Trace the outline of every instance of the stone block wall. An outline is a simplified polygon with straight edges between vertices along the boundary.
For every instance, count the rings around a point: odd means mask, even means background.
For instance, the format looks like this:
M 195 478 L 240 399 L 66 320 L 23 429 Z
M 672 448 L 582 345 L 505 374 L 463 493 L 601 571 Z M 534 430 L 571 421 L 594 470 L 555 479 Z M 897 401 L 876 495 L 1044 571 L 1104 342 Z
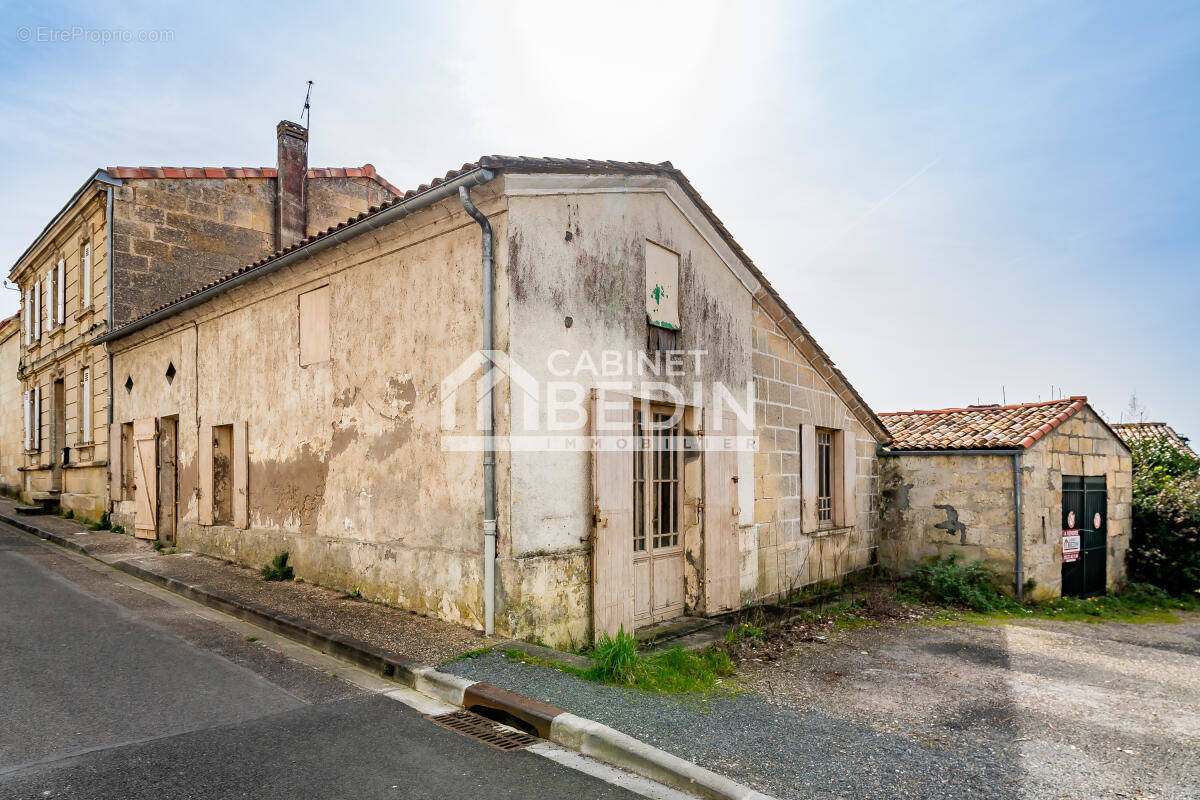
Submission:
M 1125 554 L 1129 545 L 1132 522 L 1132 457 L 1127 448 L 1090 408 L 1085 406 L 1052 433 L 1035 444 L 1023 457 L 1023 507 L 1025 538 L 1025 574 L 1036 582 L 1035 596 L 1057 596 L 1061 594 L 1061 538 L 1062 476 L 1104 476 L 1106 480 L 1108 509 L 1107 532 L 1108 549 L 1107 566 L 1107 582 L 1110 589 L 1125 579 Z
M 933 454 L 885 457 L 883 465 L 883 528 L 880 545 L 880 562 L 901 575 L 909 574 L 923 560 L 958 553 L 963 562 L 986 560 L 999 572 L 1011 578 L 1014 566 L 1015 524 L 1013 497 L 1012 455 Z
M 752 320 L 752 363 L 756 405 L 755 409 L 759 449 L 754 458 L 754 524 L 741 526 L 741 593 L 744 604 L 784 596 L 805 585 L 841 579 L 874 563 L 878 522 L 877 441 L 850 412 L 845 402 L 831 389 L 829 379 L 798 348 L 761 304 L 755 303 Z M 817 531 L 804 529 L 801 477 L 800 430 L 802 423 L 847 432 L 857 440 L 857 476 L 855 525 Z

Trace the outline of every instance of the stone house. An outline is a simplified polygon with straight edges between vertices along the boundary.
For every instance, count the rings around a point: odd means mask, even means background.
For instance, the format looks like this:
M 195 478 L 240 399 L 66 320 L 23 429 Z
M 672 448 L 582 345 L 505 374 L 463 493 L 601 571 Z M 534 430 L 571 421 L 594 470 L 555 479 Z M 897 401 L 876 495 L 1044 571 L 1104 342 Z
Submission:
M 984 560 L 997 570 L 1015 593 L 1039 599 L 1056 596 L 1098 594 L 1120 583 L 1124 577 L 1124 559 L 1131 531 L 1132 466 L 1129 448 L 1082 396 L 1046 402 L 879 414 L 893 438 L 883 455 L 884 507 L 880 561 L 903 575 L 925 559 L 959 553 L 965 561 Z
M 0 493 L 15 495 L 19 492 L 21 473 L 17 471 L 24 464 L 24 452 L 20 425 L 16 422 L 21 419 L 21 387 L 16 375 L 21 351 L 21 327 L 19 313 L 0 321 Z
M 307 169 L 307 130 L 285 121 L 277 129 L 278 168 L 180 168 L 112 167 L 94 172 L 12 266 L 9 277 L 21 290 L 23 335 L 17 375 L 21 384 L 21 410 L 12 419 L 24 421 L 20 491 L 24 501 L 60 505 L 93 520 L 106 510 L 110 381 L 108 354 L 93 342 L 97 336 L 187 291 L 211 282 L 235 267 L 396 196 L 393 188 L 368 165 L 351 169 Z
M 1178 452 L 1196 459 L 1200 458 L 1190 446 L 1190 438 L 1179 435 L 1171 426 L 1164 422 L 1136 422 L 1132 423 L 1114 423 L 1111 428 L 1129 445 L 1148 439 L 1161 438 L 1174 449 Z
M 563 645 L 588 641 L 595 632 L 637 628 L 682 615 L 712 615 L 848 575 L 873 565 L 878 531 L 877 451 L 887 431 L 678 169 L 668 164 L 488 157 L 230 274 L 107 333 L 117 387 L 111 483 L 115 519 L 143 534 L 255 567 L 285 549 L 305 579 L 487 631 Z

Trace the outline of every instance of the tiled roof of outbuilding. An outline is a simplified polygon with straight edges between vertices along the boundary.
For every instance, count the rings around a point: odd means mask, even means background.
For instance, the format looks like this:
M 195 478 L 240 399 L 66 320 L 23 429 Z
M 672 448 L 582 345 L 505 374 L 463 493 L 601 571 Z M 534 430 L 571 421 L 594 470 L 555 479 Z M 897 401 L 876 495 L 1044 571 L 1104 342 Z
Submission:
M 661 175 L 674 179 L 736 255 L 760 283 L 763 289 L 810 344 L 833 378 L 835 392 L 844 392 L 850 397 L 842 399 L 878 439 L 887 441 L 887 428 L 805 327 L 682 172 L 669 161 L 657 163 L 645 162 L 543 157 L 517 157 L 493 155 L 482 157 L 414 189 L 402 193 L 396 190 L 396 198 L 322 232 L 312 235 L 252 264 L 246 265 L 225 276 L 146 313 L 108 334 L 106 338 L 119 338 L 121 328 L 129 328 L 149 316 L 160 312 L 197 294 L 208 291 L 225 282 L 266 265 L 285 254 L 313 243 L 385 209 L 403 202 L 443 183 L 480 168 L 507 172 L 612 175 L 616 174 Z
M 232 178 L 243 179 L 252 178 L 277 178 L 277 168 L 272 167 L 127 167 L 106 167 L 106 172 L 112 177 L 124 179 L 183 179 L 190 178 L 209 179 Z M 369 163 L 357 168 L 336 167 L 320 168 L 309 168 L 307 174 L 308 178 L 368 178 L 375 181 L 393 194 L 399 196 L 402 192 L 375 171 L 375 167 Z
M 1164 422 L 1140 422 L 1136 423 L 1116 423 L 1111 426 L 1126 443 L 1131 445 L 1140 441 L 1157 437 L 1165 437 L 1174 448 L 1190 456 L 1200 458 L 1191 448 L 1188 443 L 1189 440 L 1181 436 L 1172 428 Z
M 882 413 L 878 414 L 892 436 L 891 450 L 990 450 L 1025 449 L 1056 428 L 1080 410 L 1087 402 L 1085 395 L 1045 402 L 1009 405 L 974 406 L 948 409 Z

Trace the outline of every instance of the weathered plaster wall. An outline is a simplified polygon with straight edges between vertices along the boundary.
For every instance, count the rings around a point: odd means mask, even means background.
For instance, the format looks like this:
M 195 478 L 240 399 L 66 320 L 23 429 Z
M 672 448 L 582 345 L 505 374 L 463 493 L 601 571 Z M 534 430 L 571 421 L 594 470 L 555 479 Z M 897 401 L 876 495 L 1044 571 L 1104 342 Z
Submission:
M 702 383 L 702 405 L 709 405 L 712 383 L 724 383 L 744 407 L 749 370 L 751 298 L 748 292 L 693 222 L 660 189 L 668 184 L 650 180 L 627 192 L 620 181 L 594 181 L 586 187 L 537 176 L 510 177 L 510 219 L 508 243 L 512 357 L 544 386 L 551 381 L 578 383 L 585 392 L 604 382 L 628 382 L 623 391 L 649 399 L 668 399 L 648 384 L 662 381 L 691 397 L 694 381 Z M 512 454 L 512 528 L 500 533 L 511 541 L 501 561 L 503 612 L 514 636 L 539 635 L 554 644 L 589 642 L 591 583 L 589 539 L 591 531 L 591 453 L 585 452 Z M 677 375 L 632 375 L 624 368 L 609 377 L 585 370 L 565 377 L 552 374 L 550 360 L 553 351 L 568 351 L 552 361 L 555 372 L 572 369 L 586 353 L 594 364 L 602 366 L 604 349 L 624 355 L 647 351 L 645 253 L 647 239 L 680 254 L 681 326 L 676 349 L 705 351 L 699 360 L 681 358 Z M 702 547 L 696 503 L 699 497 L 700 459 L 695 457 L 684 464 L 685 601 L 689 609 L 702 608 Z M 589 414 L 584 414 L 562 433 L 583 435 L 588 430 Z M 519 425 L 521 397 L 510 385 L 513 420 Z M 683 422 L 692 431 L 699 423 L 691 414 Z M 572 194 L 555 193 L 569 185 Z M 540 425 L 547 422 L 544 406 Z
M 830 386 L 826 375 L 796 347 L 762 306 L 755 303 L 753 315 L 753 363 L 759 448 L 754 457 L 754 489 L 753 524 L 741 526 L 741 595 L 744 603 L 774 599 L 810 584 L 839 580 L 874 563 L 878 532 L 878 443 Z M 805 424 L 846 432 L 855 437 L 857 455 L 854 524 L 820 530 L 806 529 L 803 518 L 804 502 L 801 480 L 800 427 Z
M 236 289 L 114 345 L 118 386 L 132 377 L 134 388 L 118 397 L 117 420 L 180 415 L 180 546 L 257 566 L 286 548 L 300 577 L 473 627 L 482 627 L 481 573 L 482 463 L 480 453 L 449 453 L 441 448 L 439 384 L 480 341 L 480 232 L 454 199 L 355 239 Z M 246 421 L 249 441 L 249 528 L 198 525 L 197 432 L 201 423 L 219 425 Z M 299 367 L 298 294 L 323 285 L 331 289 L 331 359 Z M 497 181 L 472 193 L 503 240 L 505 209 Z M 506 291 L 499 287 L 498 347 L 507 348 Z M 461 396 L 459 418 L 473 422 L 474 391 Z M 119 503 L 119 521 L 131 518 L 133 502 Z M 178 369 L 173 384 L 163 378 L 169 362 Z M 504 270 L 506 255 L 499 252 L 497 269 Z
M 1012 455 L 895 455 L 883 459 L 886 488 L 881 562 L 905 575 L 924 559 L 959 552 L 963 561 L 986 560 L 1004 577 L 1005 587 L 1013 587 L 1016 530 L 1013 510 Z M 1107 580 L 1110 588 L 1125 579 L 1124 560 L 1131 528 L 1132 464 L 1128 451 L 1086 406 L 1051 433 L 1041 439 L 1021 455 L 1023 558 L 1024 576 L 1037 584 L 1030 595 L 1036 599 L 1061 595 L 1062 476 L 1105 476 L 1108 495 L 1108 547 Z

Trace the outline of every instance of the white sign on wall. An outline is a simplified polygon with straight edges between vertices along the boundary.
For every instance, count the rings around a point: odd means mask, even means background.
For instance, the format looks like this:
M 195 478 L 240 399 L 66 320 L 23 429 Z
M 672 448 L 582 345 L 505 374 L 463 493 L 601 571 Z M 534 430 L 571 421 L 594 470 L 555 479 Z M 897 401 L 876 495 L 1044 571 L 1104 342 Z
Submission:
M 1062 559 L 1063 563 L 1072 563 L 1079 560 L 1081 546 L 1081 536 L 1079 530 L 1075 529 L 1064 529 L 1062 535 Z
M 650 324 L 671 330 L 679 330 L 681 326 L 679 308 L 679 255 L 652 242 L 646 241 L 646 265 L 647 317 Z

